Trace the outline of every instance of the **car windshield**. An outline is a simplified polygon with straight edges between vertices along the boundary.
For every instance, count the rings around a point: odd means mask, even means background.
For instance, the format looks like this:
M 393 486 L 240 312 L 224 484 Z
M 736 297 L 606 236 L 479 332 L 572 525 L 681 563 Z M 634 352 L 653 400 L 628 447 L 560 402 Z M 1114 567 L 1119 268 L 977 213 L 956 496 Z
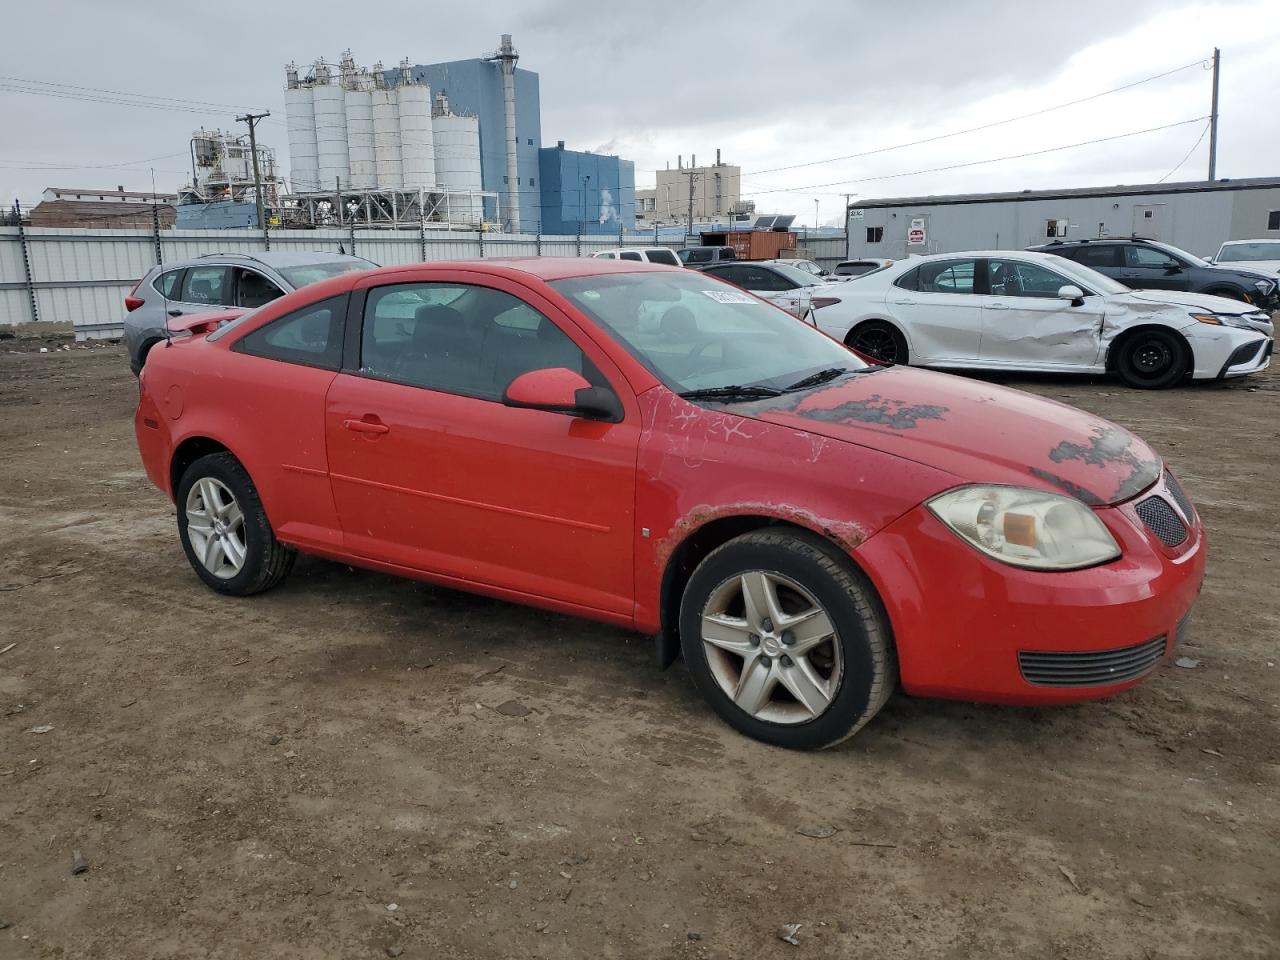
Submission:
M 1116 295 L 1130 292 L 1130 288 L 1119 282 L 1091 268 L 1068 259 L 1055 257 L 1051 265 L 1046 264 L 1051 270 L 1065 275 L 1076 282 L 1087 291 L 1103 295 Z
M 1197 256 L 1186 251 L 1168 244 L 1162 243 L 1155 243 L 1150 245 L 1173 255 L 1184 259 L 1195 266 L 1202 267 L 1209 266 L 1208 262 Z
M 295 289 L 350 272 L 376 268 L 376 264 L 360 258 L 353 257 L 345 260 L 329 261 L 275 268 Z
M 1234 243 L 1224 244 L 1220 250 L 1216 260 L 1220 262 L 1248 262 L 1280 260 L 1280 241 Z
M 738 288 L 702 273 L 653 273 L 595 275 L 554 281 L 550 284 L 600 325 L 664 383 L 676 392 L 736 387 L 784 389 L 816 372 L 837 369 L 853 371 L 870 369 L 868 365 L 843 346 L 797 318 Z

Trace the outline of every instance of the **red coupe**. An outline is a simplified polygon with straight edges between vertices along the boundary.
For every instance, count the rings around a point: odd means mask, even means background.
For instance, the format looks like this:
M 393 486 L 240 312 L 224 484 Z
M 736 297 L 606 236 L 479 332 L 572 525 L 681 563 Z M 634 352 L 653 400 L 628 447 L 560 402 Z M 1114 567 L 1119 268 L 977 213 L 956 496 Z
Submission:
M 342 275 L 238 316 L 197 318 L 150 356 L 141 378 L 136 434 L 148 475 L 177 504 L 178 533 L 193 570 L 215 591 L 244 596 L 279 584 L 299 552 L 601 620 L 656 636 L 663 666 L 681 652 L 700 690 L 724 719 L 749 736 L 794 749 L 831 746 L 871 719 L 899 683 L 910 694 L 1035 706 L 1105 696 L 1132 686 L 1172 654 L 1202 583 L 1206 541 L 1196 510 L 1155 452 L 1126 430 L 1067 406 L 958 376 L 873 364 L 773 305 L 702 273 L 661 266 L 590 259 L 537 258 L 422 264 Z

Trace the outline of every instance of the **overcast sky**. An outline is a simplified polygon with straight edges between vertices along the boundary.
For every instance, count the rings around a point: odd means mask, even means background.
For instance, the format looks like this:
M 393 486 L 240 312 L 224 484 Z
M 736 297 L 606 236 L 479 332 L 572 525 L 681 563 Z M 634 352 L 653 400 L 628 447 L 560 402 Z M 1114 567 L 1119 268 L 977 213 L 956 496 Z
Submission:
M 1210 73 L 1202 66 L 1046 115 L 923 145 L 834 162 L 814 162 L 925 139 L 1076 100 L 1209 57 L 1215 44 L 1223 49 L 1218 175 L 1233 178 L 1280 174 L 1280 77 L 1275 66 L 1280 27 L 1275 0 L 1206 3 L 1159 0 L 1032 2 L 1028 0 L 917 0 L 913 3 L 854 2 L 612 3 L 541 0 L 485 0 L 479 3 L 224 0 L 214 6 L 119 0 L 6 0 L 0 19 L 7 39 L 0 75 L 0 196 L 33 203 L 46 185 L 149 189 L 152 165 L 160 190 L 174 190 L 184 179 L 189 136 L 196 126 L 232 128 L 234 111 L 177 112 L 14 92 L 14 78 L 272 110 L 259 136 L 287 157 L 283 102 L 283 63 L 336 57 L 350 46 L 358 63 L 435 62 L 480 56 L 496 47 L 501 32 L 512 32 L 523 67 L 540 73 L 543 143 L 609 151 L 635 161 L 637 186 L 652 185 L 654 172 L 681 154 L 711 162 L 716 150 L 744 170 L 743 192 L 763 212 L 794 212 L 807 222 L 837 222 L 844 193 L 873 197 L 1198 179 L 1205 176 L 1208 142 L 1203 121 L 1090 146 L 936 172 L 918 172 L 1095 140 L 1201 117 L 1209 113 Z

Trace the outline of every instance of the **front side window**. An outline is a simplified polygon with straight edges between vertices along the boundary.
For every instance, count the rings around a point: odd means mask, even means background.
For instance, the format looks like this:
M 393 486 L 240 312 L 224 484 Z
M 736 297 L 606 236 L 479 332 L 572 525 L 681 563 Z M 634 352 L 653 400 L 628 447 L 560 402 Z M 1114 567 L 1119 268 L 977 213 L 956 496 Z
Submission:
M 923 292 L 933 293 L 972 294 L 975 288 L 975 260 L 955 260 L 928 263 L 920 265 L 918 273 L 918 286 L 913 288 Z
M 283 291 L 273 282 L 258 272 L 242 268 L 236 268 L 236 305 L 252 309 L 263 305 L 283 295 Z
M 375 288 L 369 292 L 365 305 L 361 341 L 361 373 L 409 385 L 500 402 L 512 379 L 531 370 L 564 367 L 579 373 L 598 386 L 607 385 L 597 369 L 567 335 L 548 318 L 512 294 L 486 287 L 445 283 L 416 283 Z
M 246 335 L 235 344 L 232 349 L 255 356 L 286 362 L 337 370 L 341 363 L 344 320 L 348 296 L 343 294 L 302 308 L 267 324 Z
M 990 259 L 988 263 L 988 278 L 990 293 L 995 296 L 1021 297 L 1055 299 L 1060 288 L 1071 283 L 1066 278 L 1038 264 L 1014 260 Z
M 651 248 L 644 251 L 649 262 L 680 267 L 681 263 L 672 251 L 666 248 Z
M 741 279 L 735 278 L 735 282 L 748 289 L 766 292 L 781 292 L 793 289 L 798 285 L 777 272 L 762 267 L 747 265 L 742 265 L 736 268 Z
M 712 259 L 712 251 L 707 248 L 688 248 L 690 249 L 681 250 L 679 255 L 685 263 L 709 263 Z
M 223 266 L 197 266 L 186 269 L 180 300 L 187 303 L 211 305 L 231 305 L 230 292 L 230 268 Z
M 724 272 L 602 274 L 550 282 L 554 287 L 607 332 L 670 388 L 678 392 L 730 386 L 766 386 L 782 389 L 812 373 L 824 369 L 863 370 L 868 366 L 850 351 L 806 323 L 718 279 Z
M 1181 263 L 1170 255 L 1160 250 L 1149 247 L 1136 245 L 1125 248 L 1129 267 L 1140 268 L 1168 269 L 1181 267 Z

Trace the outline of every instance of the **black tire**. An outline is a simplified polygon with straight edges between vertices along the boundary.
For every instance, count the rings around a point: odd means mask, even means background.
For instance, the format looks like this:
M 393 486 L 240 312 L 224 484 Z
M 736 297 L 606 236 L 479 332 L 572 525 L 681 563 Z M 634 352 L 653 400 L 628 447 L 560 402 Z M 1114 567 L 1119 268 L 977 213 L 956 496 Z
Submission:
M 851 330 L 846 338 L 846 344 L 864 354 L 872 357 L 884 365 L 907 365 L 910 361 L 908 346 L 904 335 L 890 322 L 879 320 L 870 320 L 862 323 Z
M 1139 389 L 1165 389 L 1176 385 L 1185 377 L 1190 365 L 1190 351 L 1181 336 L 1172 331 L 1155 328 L 1138 331 L 1129 336 L 1119 345 L 1114 366 L 1119 377 L 1128 386 Z
M 275 537 L 252 480 L 240 462 L 231 453 L 219 452 L 200 457 L 186 469 L 178 485 L 176 500 L 179 535 L 185 553 L 194 571 L 206 584 L 217 592 L 237 596 L 248 596 L 274 587 L 288 574 L 296 558 L 296 551 L 280 543 Z M 187 507 L 194 487 L 204 479 L 212 479 L 232 494 L 242 516 L 240 531 L 244 549 L 243 564 L 233 576 L 219 576 L 209 570 L 193 546 Z
M 833 746 L 856 732 L 878 712 L 897 685 L 897 667 L 888 618 L 870 581 L 838 549 L 816 535 L 790 530 L 759 530 L 735 538 L 710 553 L 697 567 L 685 588 L 680 611 L 680 629 L 683 654 L 698 688 L 721 718 L 743 734 L 766 743 L 792 749 L 809 750 Z M 782 576 L 803 587 L 825 611 L 835 631 L 828 643 L 838 644 L 841 664 L 837 685 L 830 693 L 829 705 L 816 717 L 799 722 L 771 722 L 752 715 L 736 703 L 718 681 L 702 638 L 703 613 L 712 599 L 738 576 L 751 571 L 761 571 Z M 800 705 L 779 682 L 770 695 L 769 709 Z M 778 657 L 779 669 L 784 669 L 788 658 Z
M 1203 291 L 1205 295 L 1217 296 L 1241 302 L 1251 303 L 1245 291 L 1234 288 L 1216 288 L 1211 290 Z

